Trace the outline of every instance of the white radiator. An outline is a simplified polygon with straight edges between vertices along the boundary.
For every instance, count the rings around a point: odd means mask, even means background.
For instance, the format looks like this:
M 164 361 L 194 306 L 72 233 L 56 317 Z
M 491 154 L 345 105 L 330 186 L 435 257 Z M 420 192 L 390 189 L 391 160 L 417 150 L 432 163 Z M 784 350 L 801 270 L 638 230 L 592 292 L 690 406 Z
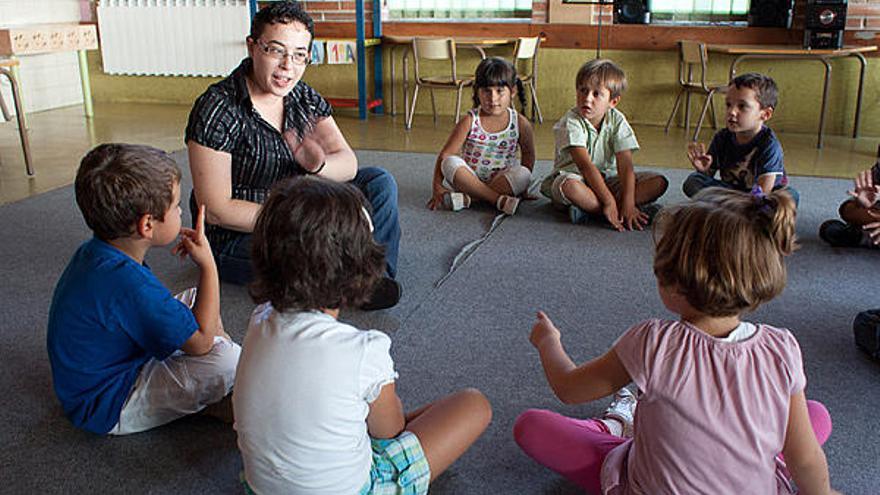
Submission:
M 248 0 L 101 0 L 97 9 L 104 72 L 110 74 L 200 76 L 224 76 L 229 74 L 246 55 L 245 37 L 249 34 L 250 22 Z

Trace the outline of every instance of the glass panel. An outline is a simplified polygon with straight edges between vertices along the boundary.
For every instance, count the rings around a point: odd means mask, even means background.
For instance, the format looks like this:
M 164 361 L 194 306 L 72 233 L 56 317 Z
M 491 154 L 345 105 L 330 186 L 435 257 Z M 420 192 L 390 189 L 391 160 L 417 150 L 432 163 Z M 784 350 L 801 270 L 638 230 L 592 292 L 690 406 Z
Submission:
M 531 14 L 532 0 L 388 0 L 388 5 L 392 18 L 431 18 L 464 19 L 518 17 L 527 17 Z
M 649 9 L 652 13 L 661 14 L 675 14 L 687 16 L 688 15 L 741 16 L 747 14 L 749 7 L 749 0 L 649 0 Z

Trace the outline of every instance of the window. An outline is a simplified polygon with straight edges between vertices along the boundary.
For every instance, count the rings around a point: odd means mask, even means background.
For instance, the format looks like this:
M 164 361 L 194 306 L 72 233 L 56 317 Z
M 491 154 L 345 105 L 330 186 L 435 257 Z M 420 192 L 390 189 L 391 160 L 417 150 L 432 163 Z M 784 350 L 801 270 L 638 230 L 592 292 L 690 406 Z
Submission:
M 531 18 L 532 0 L 387 0 L 391 19 L 399 19 L 416 20 L 421 19 L 478 20 L 483 21 L 491 19 Z
M 648 6 L 653 20 L 680 22 L 696 21 L 709 22 L 717 21 L 721 22 L 740 21 L 745 21 L 749 8 L 749 0 L 648 0 Z

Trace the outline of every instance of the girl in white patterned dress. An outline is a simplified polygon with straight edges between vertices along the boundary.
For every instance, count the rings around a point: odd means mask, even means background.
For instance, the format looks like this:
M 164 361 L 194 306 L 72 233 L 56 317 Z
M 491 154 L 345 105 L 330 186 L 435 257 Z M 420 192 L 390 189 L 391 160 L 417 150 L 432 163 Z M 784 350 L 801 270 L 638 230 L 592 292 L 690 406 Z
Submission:
M 499 211 L 511 215 L 515 213 L 522 195 L 528 190 L 535 159 L 533 132 L 530 123 L 511 106 L 511 98 L 516 94 L 524 105 L 522 86 L 516 75 L 516 68 L 508 61 L 495 56 L 481 61 L 476 70 L 473 99 L 475 107 L 457 123 L 436 161 L 432 195 L 427 205 L 431 209 L 444 208 L 457 211 L 470 206 L 472 199 L 484 201 L 494 205 Z

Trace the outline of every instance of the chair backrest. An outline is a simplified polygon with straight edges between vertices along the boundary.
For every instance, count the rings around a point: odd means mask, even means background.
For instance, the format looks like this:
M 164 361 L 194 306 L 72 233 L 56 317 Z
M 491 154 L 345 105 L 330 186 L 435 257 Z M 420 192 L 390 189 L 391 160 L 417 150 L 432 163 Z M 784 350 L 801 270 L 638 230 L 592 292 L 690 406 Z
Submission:
M 679 40 L 679 80 L 681 85 L 686 86 L 692 86 L 698 82 L 702 87 L 708 91 L 707 81 L 708 63 L 708 55 L 705 43 L 691 40 Z M 700 72 L 699 81 L 694 81 L 694 70 L 698 68 Z
M 514 59 L 530 59 L 535 57 L 540 43 L 540 37 L 526 38 L 517 38 L 514 49 Z
M 524 38 L 517 38 L 514 48 L 513 55 L 513 62 L 517 69 L 518 74 L 520 78 L 525 79 L 532 77 L 537 73 L 537 53 L 540 43 L 540 37 Z M 531 60 L 531 67 L 526 70 L 520 70 L 518 62 L 521 60 Z
M 418 82 L 422 78 L 419 63 L 419 59 L 434 60 L 450 60 L 452 80 L 457 80 L 456 53 L 456 44 L 454 39 L 450 38 L 428 38 L 414 37 L 412 43 L 415 77 Z

